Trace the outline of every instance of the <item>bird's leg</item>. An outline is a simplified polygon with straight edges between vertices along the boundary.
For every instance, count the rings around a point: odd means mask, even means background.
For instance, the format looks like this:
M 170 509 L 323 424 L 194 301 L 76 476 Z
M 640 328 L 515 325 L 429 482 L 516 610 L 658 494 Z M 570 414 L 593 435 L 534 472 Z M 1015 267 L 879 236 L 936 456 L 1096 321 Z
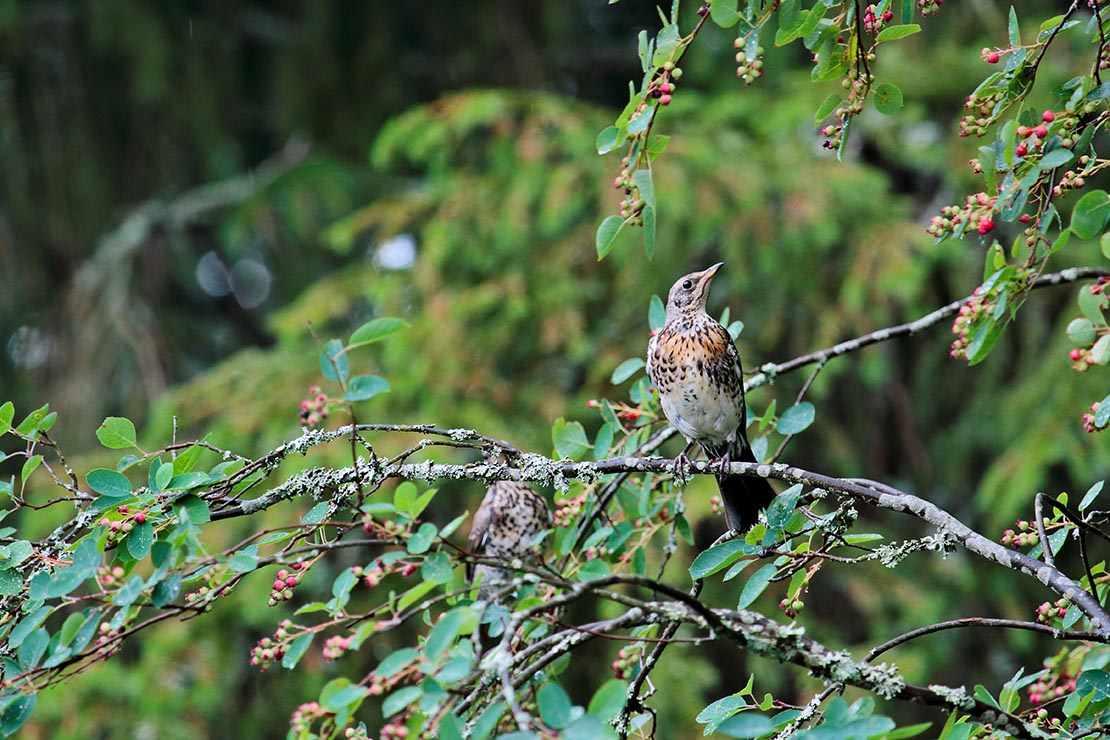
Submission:
M 688 479 L 687 473 L 692 463 L 687 455 L 693 448 L 695 443 L 691 440 L 674 460 L 674 471 L 675 479 L 681 486 L 685 485 Z

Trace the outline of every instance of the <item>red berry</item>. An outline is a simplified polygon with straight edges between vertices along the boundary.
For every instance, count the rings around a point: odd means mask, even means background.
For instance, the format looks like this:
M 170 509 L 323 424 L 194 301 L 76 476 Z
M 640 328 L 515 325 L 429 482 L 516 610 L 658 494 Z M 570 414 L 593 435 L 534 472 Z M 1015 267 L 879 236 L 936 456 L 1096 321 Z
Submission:
M 273 585 L 273 590 L 278 592 L 282 591 L 285 587 L 284 581 L 280 580 L 276 580 Z
M 1029 129 L 1025 126 L 1017 126 L 1016 133 L 1018 138 L 1026 138 L 1029 134 Z
M 893 19 L 894 15 L 893 12 L 888 9 L 882 13 L 882 19 L 884 22 L 888 22 Z
M 997 64 L 1000 59 L 1000 54 L 997 52 L 990 52 L 987 57 L 987 62 L 991 64 Z
M 135 523 L 139 524 L 143 524 L 146 518 L 144 512 L 140 512 L 135 515 L 134 519 Z
M 1019 217 L 1019 221 L 1024 224 L 1028 224 L 1031 220 L 1031 215 L 1027 214 L 1023 214 Z
M 671 95 L 667 94 L 663 94 L 660 98 L 659 101 L 661 105 L 666 106 L 671 102 Z
M 1051 110 L 1046 110 L 1042 116 L 1042 120 L 1046 123 L 1051 123 L 1055 118 L 1055 113 Z
M 297 580 L 294 576 L 290 576 L 285 579 L 285 585 L 291 588 L 297 586 Z
M 1018 145 L 1015 149 L 1015 154 L 1020 157 L 1025 157 L 1027 153 L 1027 147 L 1024 145 Z
M 978 227 L 978 232 L 980 235 L 984 235 L 991 231 L 994 227 L 994 223 L 992 219 L 988 218 L 980 220 Z
M 1039 125 L 1032 131 L 1038 138 L 1043 139 L 1047 137 L 1048 132 L 1047 127 L 1043 125 Z
M 1072 361 L 1079 361 L 1082 357 L 1082 353 L 1080 349 L 1077 348 L 1070 351 L 1069 356 Z
M 672 92 L 673 88 L 671 84 L 667 83 L 663 83 L 658 86 L 659 91 L 663 94 L 668 94 Z

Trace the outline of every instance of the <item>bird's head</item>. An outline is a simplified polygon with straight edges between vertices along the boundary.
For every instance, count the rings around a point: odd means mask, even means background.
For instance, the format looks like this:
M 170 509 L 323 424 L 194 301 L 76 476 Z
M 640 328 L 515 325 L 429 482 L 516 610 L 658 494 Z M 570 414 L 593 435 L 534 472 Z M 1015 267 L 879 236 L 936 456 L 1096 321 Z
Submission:
M 706 307 L 712 280 L 724 263 L 720 262 L 703 271 L 691 273 L 680 278 L 674 283 L 669 292 L 666 310 L 666 317 L 668 321 L 674 316 L 681 314 L 704 312 Z

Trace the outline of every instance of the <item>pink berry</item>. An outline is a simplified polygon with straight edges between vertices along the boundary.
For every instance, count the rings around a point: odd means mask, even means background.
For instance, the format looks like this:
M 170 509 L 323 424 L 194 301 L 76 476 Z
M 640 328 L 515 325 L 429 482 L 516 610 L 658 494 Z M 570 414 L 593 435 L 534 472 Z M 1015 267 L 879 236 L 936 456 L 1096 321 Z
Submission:
M 980 235 L 984 235 L 991 231 L 994 227 L 994 223 L 992 219 L 988 218 L 980 220 L 978 227 L 978 232 Z
M 1080 349 L 1076 348 L 1070 351 L 1069 356 L 1072 361 L 1078 361 L 1082 358 L 1082 353 Z
M 1028 224 L 1031 220 L 1031 215 L 1027 214 L 1023 214 L 1019 217 L 1019 221 L 1024 224 Z
M 986 59 L 989 64 L 997 64 L 1000 59 L 1000 54 L 997 52 L 990 52 Z
M 1043 139 L 1047 137 L 1048 132 L 1047 127 L 1043 125 L 1039 125 L 1032 131 L 1038 138 Z
M 1042 116 L 1042 120 L 1046 123 L 1050 123 L 1055 120 L 1055 113 L 1051 110 L 1046 110 Z
M 1015 149 L 1015 154 L 1020 157 L 1025 157 L 1028 151 L 1026 145 L 1018 145 Z
M 668 94 L 672 92 L 673 88 L 670 83 L 663 83 L 658 86 L 659 91 L 663 94 Z
M 893 19 L 894 15 L 893 12 L 888 9 L 882 13 L 882 19 L 884 22 L 888 22 Z
M 285 579 L 284 584 L 291 588 L 297 586 L 297 580 L 294 576 L 290 576 Z
M 661 105 L 666 106 L 671 102 L 671 95 L 667 94 L 662 94 L 659 100 Z

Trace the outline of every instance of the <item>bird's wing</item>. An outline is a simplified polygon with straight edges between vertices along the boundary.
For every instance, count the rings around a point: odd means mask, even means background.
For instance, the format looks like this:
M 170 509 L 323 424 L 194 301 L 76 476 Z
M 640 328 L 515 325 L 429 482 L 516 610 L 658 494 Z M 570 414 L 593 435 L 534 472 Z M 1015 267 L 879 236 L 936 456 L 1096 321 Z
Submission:
M 484 550 L 490 527 L 496 517 L 492 501 L 494 492 L 492 486 L 476 511 L 468 539 L 468 548 L 472 554 L 481 554 Z

